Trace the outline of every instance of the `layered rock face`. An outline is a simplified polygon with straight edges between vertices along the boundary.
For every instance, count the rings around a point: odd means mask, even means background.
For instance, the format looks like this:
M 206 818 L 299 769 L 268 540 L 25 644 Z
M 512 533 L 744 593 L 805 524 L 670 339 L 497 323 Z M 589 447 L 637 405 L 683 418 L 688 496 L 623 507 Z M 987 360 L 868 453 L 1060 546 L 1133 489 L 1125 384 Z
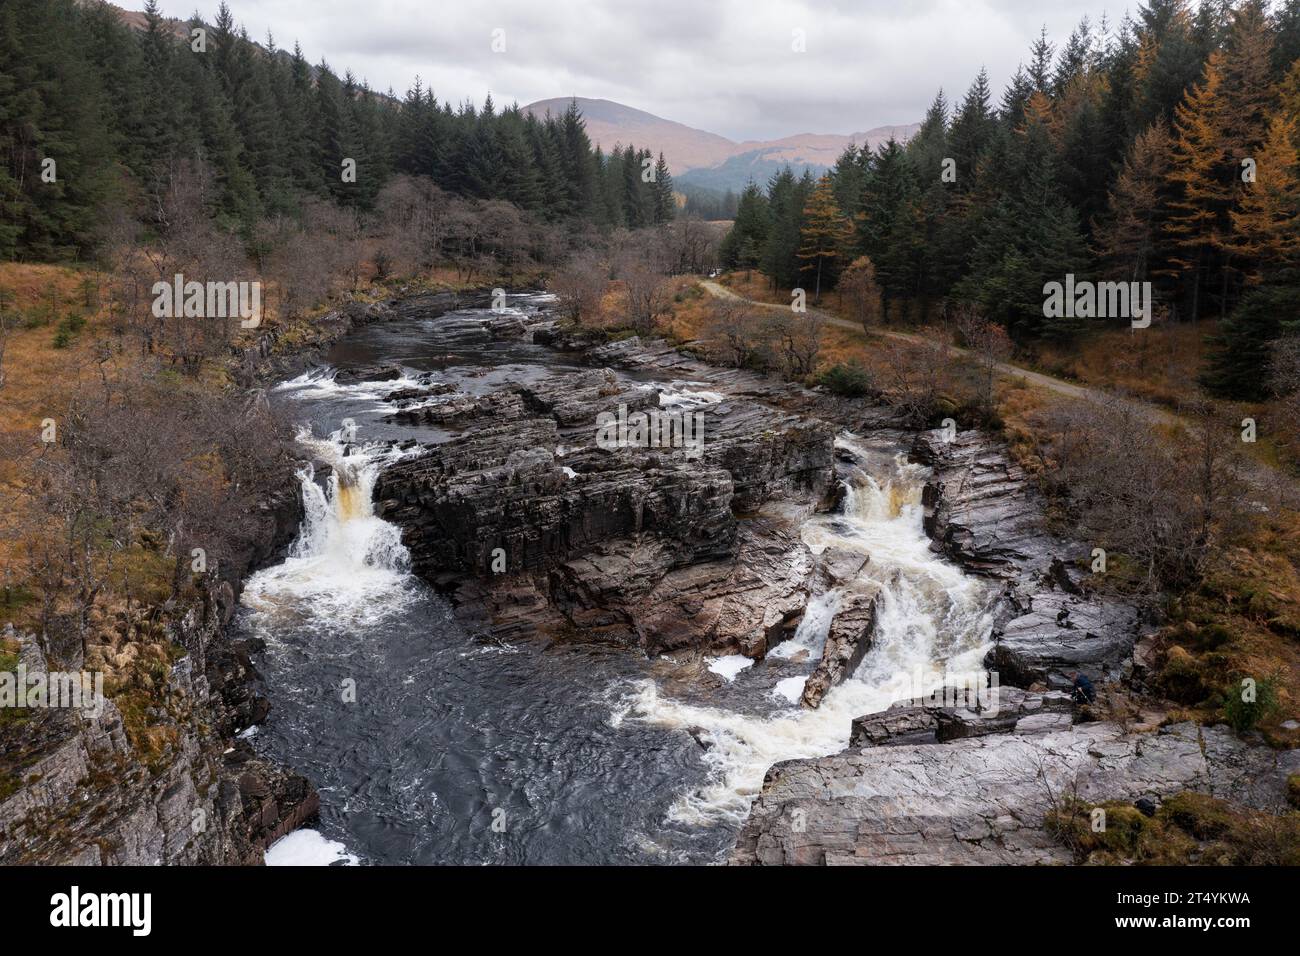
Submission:
M 245 642 L 228 640 L 226 632 L 237 603 L 237 585 L 247 569 L 268 559 L 294 537 L 300 516 L 300 498 L 291 488 L 262 504 L 264 536 L 203 589 L 200 603 L 163 624 L 166 642 L 182 654 L 151 693 L 155 704 L 142 719 L 159 752 L 143 755 L 128 737 L 122 712 L 111 698 L 97 712 L 31 707 L 4 728 L 5 748 L 0 767 L 0 864 L 71 863 L 80 865 L 261 864 L 265 847 L 318 813 L 318 796 L 306 779 L 257 756 L 236 733 L 266 718 L 268 703 L 253 687 L 257 676 Z M 18 643 L 26 674 L 111 671 L 139 650 L 127 638 L 125 621 L 116 632 L 90 646 L 86 659 L 79 648 L 52 661 L 33 636 L 8 630 L 5 637 Z
M 415 573 L 456 591 L 465 614 L 479 613 L 498 635 L 579 628 L 589 635 L 638 645 L 652 652 L 689 648 L 761 655 L 791 632 L 809 597 L 815 561 L 797 533 L 800 521 L 825 500 L 834 482 L 833 427 L 825 421 L 751 401 L 715 396 L 665 407 L 659 389 L 637 383 L 606 369 L 562 373 L 483 396 L 429 393 L 395 414 L 402 421 L 442 423 L 461 435 L 389 468 L 376 484 L 377 512 L 401 526 Z M 703 424 L 702 442 L 611 446 L 599 422 L 622 413 L 688 417 Z M 711 374 L 707 366 L 694 366 L 696 376 Z
M 19 724 L 6 727 L 5 781 L 14 785 L 0 800 L 0 864 L 60 863 L 78 865 L 261 864 L 266 847 L 319 812 L 319 797 L 306 779 L 258 757 L 244 741 L 225 746 L 239 720 L 265 717 L 265 702 L 246 688 L 252 670 L 244 647 L 205 648 L 213 666 L 205 673 L 187 656 L 170 673 L 165 694 L 176 704 L 176 714 L 166 719 L 156 716 L 151 724 L 167 737 L 166 751 L 159 759 L 147 760 L 131 745 L 118 704 L 107 698 L 87 712 L 65 708 L 27 708 Z M 22 666 L 29 677 L 53 671 L 32 635 L 10 635 L 19 641 Z M 179 637 L 208 644 L 217 631 L 196 619 Z
M 820 759 L 787 761 L 771 768 L 731 856 L 732 864 L 1032 864 L 1073 862 L 1071 853 L 1045 826 L 1046 815 L 1066 799 L 1152 801 L 1190 789 L 1274 813 L 1287 809 L 1287 778 L 1300 767 L 1300 751 L 1278 752 L 1241 740 L 1227 728 L 1181 723 L 1156 729 L 1105 722 L 1075 724 L 1067 674 L 1078 669 L 1099 683 L 1130 675 L 1139 620 L 1134 606 L 1087 590 L 1070 560 L 1090 554 L 1087 546 L 1058 539 L 1044 530 L 1042 503 L 1000 444 L 976 432 L 961 433 L 951 442 L 935 431 L 917 436 L 912 456 L 933 469 L 924 491 L 925 525 L 934 547 L 969 572 L 1004 582 L 987 668 L 1001 679 L 991 707 L 951 701 L 947 689 L 930 701 L 906 701 L 854 720 L 848 749 Z
M 826 588 L 835 602 L 835 612 L 830 622 L 821 659 L 804 685 L 801 701 L 805 706 L 816 708 L 830 689 L 852 675 L 869 650 L 875 633 L 880 588 L 862 576 L 870 559 L 861 553 L 827 548 L 820 556 L 822 574 L 826 581 Z
M 924 492 L 925 529 L 941 551 L 969 572 L 1005 581 L 1002 610 L 994 635 L 995 645 L 984 664 L 1008 684 L 1044 683 L 1061 688 L 1070 686 L 1069 672 L 1080 671 L 1098 682 L 1119 677 L 1131 655 L 1138 631 L 1138 613 L 1134 607 L 1116 599 L 1086 593 L 1070 562 L 1091 556 L 1088 545 L 1063 540 L 1044 530 L 1042 503 L 1035 488 L 999 443 L 978 431 L 964 431 L 948 442 L 940 431 L 918 435 L 912 456 L 934 470 Z

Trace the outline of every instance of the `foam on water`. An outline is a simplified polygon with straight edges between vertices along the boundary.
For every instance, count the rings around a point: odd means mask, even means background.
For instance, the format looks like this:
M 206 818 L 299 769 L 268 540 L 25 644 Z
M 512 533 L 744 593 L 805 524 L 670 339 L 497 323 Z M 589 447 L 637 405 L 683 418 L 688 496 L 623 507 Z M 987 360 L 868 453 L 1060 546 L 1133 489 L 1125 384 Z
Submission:
M 388 394 L 399 390 L 420 387 L 425 381 L 408 373 L 403 373 L 399 378 L 379 381 L 365 381 L 348 384 L 340 384 L 335 381 L 337 370 L 330 368 L 316 368 L 307 371 L 274 387 L 273 391 L 300 400 L 318 400 L 346 396 L 356 398 L 372 399 L 378 407 L 385 407 L 382 401 Z
M 753 665 L 755 660 L 739 655 L 728 655 L 708 660 L 708 670 L 723 677 L 727 682 L 731 682 L 740 673 Z
M 360 862 L 357 857 L 349 853 L 343 843 L 328 840 L 314 829 L 300 829 L 290 833 L 274 843 L 265 851 L 265 866 L 326 866 L 339 862 L 349 865 L 356 865 Z
M 804 540 L 815 553 L 831 545 L 862 552 L 871 558 L 862 573 L 881 587 L 875 641 L 856 673 L 828 693 L 817 710 L 797 706 L 806 675 L 781 679 L 770 694 L 777 709 L 766 716 L 745 715 L 722 707 L 693 704 L 661 694 L 653 680 L 639 681 L 616 717 L 692 731 L 710 743 L 704 759 L 711 767 L 710 783 L 683 795 L 669 811 L 669 820 L 695 824 L 742 823 L 769 767 L 778 761 L 831 755 L 847 746 L 853 718 L 887 708 L 894 701 L 922 696 L 957 676 L 977 672 L 990 641 L 992 589 L 935 555 L 923 530 L 920 497 L 927 470 L 907 462 L 903 454 L 884 454 L 865 447 L 849 434 L 836 441 L 860 463 L 849 477 L 843 514 L 818 516 L 804 525 Z M 834 593 L 813 598 L 795 636 L 775 650 L 772 656 L 790 658 L 805 650 L 815 664 L 836 608 Z
M 675 381 L 669 384 L 658 386 L 660 408 L 691 409 L 720 403 L 726 398 L 722 393 L 708 389 L 705 383 L 682 381 Z
M 408 550 L 402 545 L 400 529 L 375 515 L 372 497 L 374 484 L 383 466 L 403 454 L 384 445 L 357 445 L 347 441 L 341 428 L 322 440 L 303 430 L 298 441 L 311 449 L 329 471 L 322 485 L 317 482 L 314 465 L 299 471 L 304 513 L 301 530 L 285 562 L 254 574 L 246 586 L 242 602 L 260 616 L 273 618 L 278 611 L 313 615 L 325 621 L 360 626 L 372 624 L 400 608 L 412 593 Z

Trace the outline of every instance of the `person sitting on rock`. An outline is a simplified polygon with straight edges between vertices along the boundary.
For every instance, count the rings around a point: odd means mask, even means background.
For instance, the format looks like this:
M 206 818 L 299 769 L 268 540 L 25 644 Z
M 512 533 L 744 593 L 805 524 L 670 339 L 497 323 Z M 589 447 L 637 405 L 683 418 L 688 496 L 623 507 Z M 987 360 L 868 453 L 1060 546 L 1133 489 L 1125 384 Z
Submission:
M 1087 676 L 1078 672 L 1072 672 L 1070 676 L 1072 681 L 1072 700 L 1078 704 L 1090 704 L 1095 702 L 1096 696 L 1095 688 Z

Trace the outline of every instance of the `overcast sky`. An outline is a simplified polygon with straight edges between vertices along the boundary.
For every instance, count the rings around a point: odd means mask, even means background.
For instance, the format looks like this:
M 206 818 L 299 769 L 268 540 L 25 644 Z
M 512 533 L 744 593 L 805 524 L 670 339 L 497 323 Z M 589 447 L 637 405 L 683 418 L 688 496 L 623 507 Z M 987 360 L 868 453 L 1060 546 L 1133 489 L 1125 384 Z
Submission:
M 877 126 L 918 121 L 940 85 L 956 100 L 984 64 L 998 94 L 1044 23 L 1059 48 L 1084 13 L 1097 23 L 1104 13 L 1115 23 L 1130 6 L 1127 0 L 802 0 L 335 0 L 230 0 L 234 16 L 260 41 L 270 28 L 282 48 L 300 42 L 309 61 L 327 60 L 339 73 L 348 67 L 379 90 L 405 91 L 416 73 L 443 99 L 480 101 L 488 91 L 502 104 L 573 95 L 609 99 L 735 139 L 770 139 L 803 132 L 847 134 Z M 165 14 L 185 18 L 196 10 L 210 20 L 219 0 L 160 0 Z M 791 50 L 795 29 L 805 31 L 806 53 Z M 504 52 L 492 52 L 493 30 L 504 30 Z M 125 6 L 141 9 L 144 0 L 117 0 Z

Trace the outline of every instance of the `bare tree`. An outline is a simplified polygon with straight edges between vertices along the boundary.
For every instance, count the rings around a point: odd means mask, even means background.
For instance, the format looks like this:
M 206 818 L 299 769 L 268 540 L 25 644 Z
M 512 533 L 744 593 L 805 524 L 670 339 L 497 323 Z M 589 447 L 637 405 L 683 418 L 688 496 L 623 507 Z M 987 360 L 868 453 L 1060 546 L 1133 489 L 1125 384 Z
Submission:
M 1240 436 L 1216 409 L 1204 403 L 1185 410 L 1194 424 L 1182 433 L 1166 436 L 1159 431 L 1144 408 L 1116 398 L 1106 404 L 1083 402 L 1053 406 L 1042 414 L 1042 426 L 1049 436 L 1048 477 L 1070 503 L 1076 526 L 1100 548 L 1126 555 L 1140 567 L 1151 590 L 1197 583 L 1218 540 L 1244 517 Z
M 940 397 L 950 386 L 951 358 L 944 344 L 927 335 L 923 342 L 914 343 L 891 340 L 883 347 L 884 358 L 881 381 L 886 400 L 900 411 L 905 420 L 914 427 L 922 427 L 931 424 L 936 415 Z
M 469 281 L 482 264 L 481 258 L 484 229 L 481 217 L 471 203 L 457 202 L 450 207 L 446 220 L 447 254 L 456 267 L 458 277 L 463 281 Z
M 255 277 L 239 237 L 215 224 L 207 212 L 215 187 L 212 171 L 203 163 L 180 159 L 170 165 L 164 174 L 155 180 L 150 196 L 150 215 L 157 238 L 141 247 L 140 253 L 151 266 L 154 281 L 171 284 L 177 274 L 182 276 L 185 283 L 253 281 Z M 170 312 L 150 309 L 146 316 L 141 303 L 141 276 L 135 272 L 133 252 L 127 250 L 115 285 L 117 306 L 128 303 L 133 312 L 142 312 L 137 326 L 144 328 L 145 352 L 160 347 L 173 363 L 179 362 L 189 371 L 198 371 L 205 359 L 228 349 L 240 316 L 186 315 L 181 303 L 173 301 Z
M 707 329 L 709 337 L 715 344 L 714 349 L 716 358 L 725 364 L 740 368 L 766 369 L 771 364 L 772 356 L 764 337 L 763 320 L 755 314 L 748 303 L 740 299 L 720 299 L 712 303 L 712 313 Z
M 416 270 L 431 268 L 443 259 L 448 223 L 448 212 L 454 200 L 426 178 L 397 175 L 380 192 L 376 204 L 378 228 L 385 249 L 398 267 Z
M 805 379 L 815 370 L 821 347 L 824 321 L 820 313 L 795 313 L 791 311 L 780 310 L 767 313 L 763 328 L 763 337 L 774 358 L 776 365 L 785 377 L 792 380 Z
M 574 321 L 579 323 L 599 316 L 602 301 L 608 286 L 608 265 L 597 252 L 588 250 L 572 256 L 564 265 L 551 276 L 548 286 L 557 297 L 562 312 Z
M 528 229 L 518 208 L 511 203 L 500 201 L 489 201 L 482 204 L 479 214 L 481 221 L 481 241 L 483 258 L 492 272 L 505 274 L 513 279 L 518 266 L 527 255 L 529 240 Z
M 984 317 L 976 307 L 963 305 L 956 308 L 955 323 L 963 344 L 976 358 L 980 371 L 977 399 L 982 414 L 987 421 L 992 416 L 995 409 L 995 389 L 999 366 L 1010 358 L 1013 350 L 1013 344 L 1004 327 Z
M 841 274 L 837 287 L 842 302 L 848 305 L 852 316 L 867 329 L 879 321 L 881 314 L 881 294 L 875 276 L 875 269 L 869 258 L 862 256 L 854 260 Z
M 673 274 L 702 274 L 711 270 L 716 263 L 718 246 L 722 237 L 722 230 L 716 225 L 705 222 L 693 213 L 683 213 L 660 228 L 660 241 L 665 249 L 665 259 L 669 272 Z
M 341 241 L 322 223 L 317 221 L 314 204 L 307 208 L 305 229 L 290 219 L 279 217 L 259 224 L 259 244 L 266 247 L 264 274 L 272 281 L 278 293 L 280 310 L 285 318 L 297 318 L 323 301 L 330 292 L 331 264 L 341 258 L 337 248 Z
M 640 334 L 647 335 L 653 333 L 658 318 L 667 312 L 671 302 L 666 277 L 655 251 L 642 242 L 639 248 L 633 247 L 626 250 L 618 261 L 617 272 L 624 285 L 628 323 Z

